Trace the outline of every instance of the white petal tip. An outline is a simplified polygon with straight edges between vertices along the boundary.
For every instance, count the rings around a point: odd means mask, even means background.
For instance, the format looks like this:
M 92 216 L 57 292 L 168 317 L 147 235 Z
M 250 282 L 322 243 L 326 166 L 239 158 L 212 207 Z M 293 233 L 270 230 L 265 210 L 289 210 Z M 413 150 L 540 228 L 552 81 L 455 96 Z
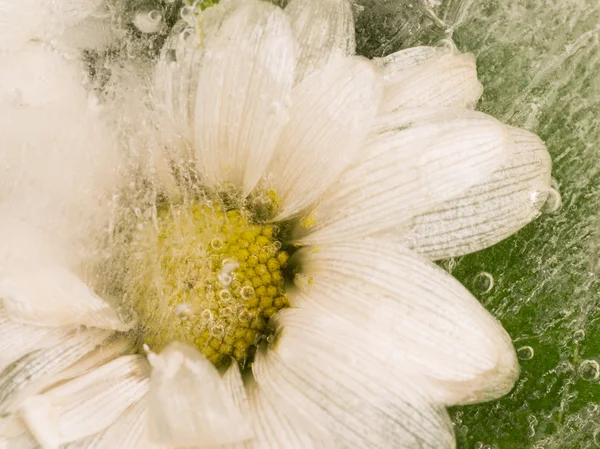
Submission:
M 43 396 L 32 396 L 23 403 L 20 409 L 20 415 L 40 444 L 43 449 L 58 449 L 62 443 L 59 432 L 58 414 L 55 408 L 49 399 Z
M 173 343 L 157 355 L 153 356 L 151 362 L 153 366 L 149 399 L 150 437 L 155 443 L 173 446 L 218 446 L 242 441 L 250 437 L 249 426 L 222 378 L 216 368 L 205 357 L 192 347 L 179 343 Z

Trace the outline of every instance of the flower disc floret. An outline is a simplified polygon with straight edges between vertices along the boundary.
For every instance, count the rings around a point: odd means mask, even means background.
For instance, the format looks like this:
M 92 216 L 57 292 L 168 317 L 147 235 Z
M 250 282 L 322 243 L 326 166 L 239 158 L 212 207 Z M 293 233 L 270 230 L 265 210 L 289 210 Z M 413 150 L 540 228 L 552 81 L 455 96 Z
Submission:
M 193 345 L 217 366 L 226 365 L 233 357 L 243 366 L 251 359 L 256 347 L 265 336 L 269 319 L 281 309 L 288 307 L 284 274 L 289 256 L 276 239 L 277 229 L 276 225 L 252 223 L 249 218 L 252 214 L 244 209 L 227 209 L 210 202 L 176 205 L 159 212 L 154 226 L 145 226 L 135 231 L 125 276 L 125 289 L 128 300 L 139 322 L 144 343 L 154 352 L 159 352 L 174 340 Z

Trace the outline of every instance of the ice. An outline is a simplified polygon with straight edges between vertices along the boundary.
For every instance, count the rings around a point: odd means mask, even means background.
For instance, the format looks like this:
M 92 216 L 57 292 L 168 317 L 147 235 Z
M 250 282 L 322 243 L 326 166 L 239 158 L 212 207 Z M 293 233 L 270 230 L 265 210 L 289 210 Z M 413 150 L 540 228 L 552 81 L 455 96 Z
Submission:
M 563 202 L 559 210 L 546 214 L 512 238 L 488 250 L 454 260 L 453 274 L 467 286 L 504 325 L 512 337 L 516 348 L 528 347 L 533 357 L 521 359 L 522 375 L 513 392 L 500 401 L 452 410 L 459 448 L 528 449 L 563 449 L 600 447 L 600 383 L 594 370 L 600 360 L 600 311 L 598 250 L 600 238 L 600 3 L 587 0 L 483 0 L 444 0 L 435 11 L 449 28 L 444 31 L 419 14 L 419 1 L 362 0 L 365 13 L 359 20 L 359 43 L 363 54 L 379 56 L 418 43 L 431 43 L 449 33 L 460 50 L 477 54 L 479 76 L 486 90 L 478 108 L 516 126 L 524 127 L 538 133 L 547 144 L 554 161 L 553 175 Z M 491 273 L 495 281 L 492 289 L 484 294 L 479 287 L 481 272 Z

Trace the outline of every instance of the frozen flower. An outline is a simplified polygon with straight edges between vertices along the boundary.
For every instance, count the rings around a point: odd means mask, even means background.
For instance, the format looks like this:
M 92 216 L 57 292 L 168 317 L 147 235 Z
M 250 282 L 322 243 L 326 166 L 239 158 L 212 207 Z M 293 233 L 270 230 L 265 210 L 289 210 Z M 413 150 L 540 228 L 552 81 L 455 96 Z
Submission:
M 472 56 L 445 48 L 417 47 L 374 61 L 355 56 L 353 14 L 348 0 L 291 0 L 285 10 L 258 0 L 226 1 L 201 13 L 186 7 L 165 46 L 155 69 L 154 105 L 162 154 L 140 164 L 136 125 L 150 131 L 145 114 L 126 129 L 120 151 L 77 79 L 77 65 L 37 42 L 25 42 L 14 56 L 23 64 L 2 63 L 0 113 L 4 150 L 0 162 L 5 171 L 1 180 L 0 319 L 0 435 L 7 447 L 136 449 L 188 447 L 233 448 L 452 448 L 455 440 L 445 406 L 495 399 L 510 390 L 519 372 L 510 337 L 465 288 L 431 261 L 477 251 L 508 237 L 537 216 L 550 187 L 550 159 L 542 142 L 534 135 L 472 110 L 482 92 Z M 42 81 L 31 76 L 26 64 L 52 71 Z

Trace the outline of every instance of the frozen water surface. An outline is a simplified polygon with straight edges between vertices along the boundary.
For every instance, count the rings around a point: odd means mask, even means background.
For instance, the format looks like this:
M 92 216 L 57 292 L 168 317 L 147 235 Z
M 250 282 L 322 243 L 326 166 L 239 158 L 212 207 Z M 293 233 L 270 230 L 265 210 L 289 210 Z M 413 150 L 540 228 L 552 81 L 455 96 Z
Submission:
M 433 8 L 445 25 L 453 26 L 452 37 L 458 48 L 477 55 L 479 76 L 486 89 L 478 108 L 507 122 L 537 132 L 547 144 L 554 161 L 555 190 L 560 193 L 546 209 L 545 214 L 518 234 L 493 248 L 441 264 L 461 280 L 506 327 L 519 351 L 522 374 L 514 390 L 500 401 L 452 409 L 459 449 L 572 449 L 600 447 L 600 291 L 599 287 L 600 221 L 600 2 L 587 0 L 446 0 Z M 358 41 L 363 54 L 379 56 L 406 46 L 435 42 L 444 38 L 444 31 L 424 18 L 424 2 L 363 0 Z M 482 288 L 482 272 L 493 276 L 493 288 Z
M 600 447 L 600 262 L 600 2 L 594 0 L 360 0 L 356 4 L 359 53 L 370 57 L 384 55 L 405 47 L 437 43 L 450 37 L 460 50 L 474 53 L 478 59 L 479 76 L 486 89 L 477 108 L 510 123 L 538 133 L 546 143 L 554 159 L 555 193 L 543 216 L 510 239 L 486 251 L 442 263 L 477 296 L 508 330 L 518 351 L 522 374 L 513 392 L 497 402 L 452 409 L 459 449 L 579 449 Z M 165 32 L 178 18 L 173 1 L 111 0 L 108 13 L 115 35 L 97 37 L 96 48 L 86 50 L 87 68 L 101 108 L 111 109 L 103 100 L 104 94 L 116 99 L 112 105 L 118 113 L 112 127 L 116 135 L 136 140 L 135 148 L 147 148 L 150 158 L 158 146 L 143 126 L 150 126 L 143 116 L 152 58 L 165 40 Z M 159 32 L 152 34 L 136 29 L 123 18 L 134 19 L 136 11 L 160 12 Z M 113 39 L 108 49 L 101 46 Z M 162 167 L 155 166 L 158 178 Z M 95 19 L 102 26 L 103 16 Z

